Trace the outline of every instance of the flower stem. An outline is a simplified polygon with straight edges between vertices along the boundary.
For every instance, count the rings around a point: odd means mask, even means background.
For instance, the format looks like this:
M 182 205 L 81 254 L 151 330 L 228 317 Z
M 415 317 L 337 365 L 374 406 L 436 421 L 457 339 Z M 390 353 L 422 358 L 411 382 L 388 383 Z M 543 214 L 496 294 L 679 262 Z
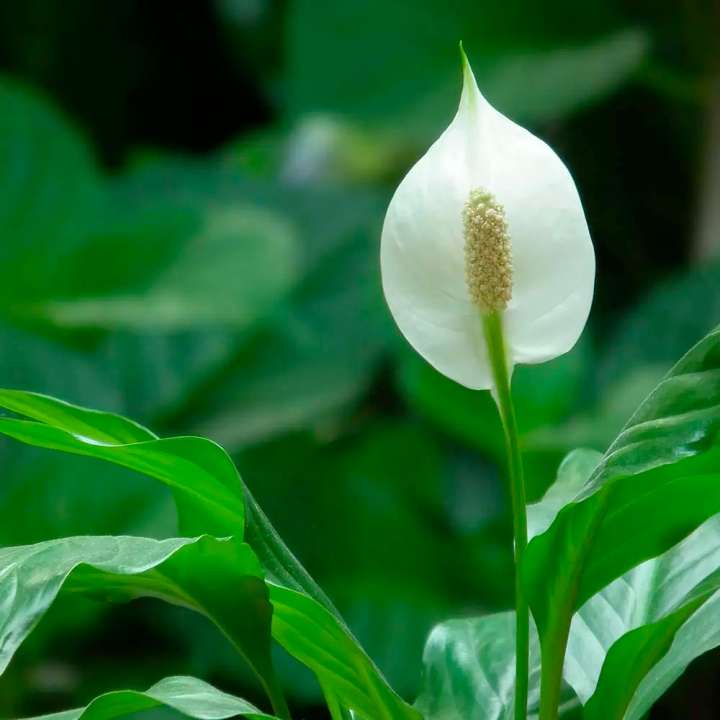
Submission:
M 529 613 L 527 600 L 521 580 L 521 565 L 527 542 L 526 502 L 523 467 L 519 444 L 517 426 L 510 386 L 510 379 L 501 318 L 497 311 L 483 316 L 483 328 L 494 380 L 494 396 L 504 431 L 513 521 L 515 570 L 516 646 L 516 674 L 514 720 L 525 720 L 527 715 L 529 660 Z

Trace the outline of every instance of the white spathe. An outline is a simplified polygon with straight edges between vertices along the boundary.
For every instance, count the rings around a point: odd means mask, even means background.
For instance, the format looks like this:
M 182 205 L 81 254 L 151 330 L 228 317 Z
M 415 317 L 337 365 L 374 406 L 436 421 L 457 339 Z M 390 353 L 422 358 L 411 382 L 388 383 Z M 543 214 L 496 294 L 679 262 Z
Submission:
M 513 269 L 512 296 L 502 315 L 509 364 L 540 363 L 561 355 L 573 348 L 586 322 L 593 297 L 595 266 L 594 253 L 584 213 L 573 179 L 563 163 L 548 145 L 495 110 L 481 94 L 464 53 L 464 84 L 458 112 L 448 128 L 406 175 L 391 200 L 382 231 L 381 262 L 384 294 L 400 330 L 413 347 L 440 372 L 471 389 L 492 389 L 493 382 L 483 337 L 481 311 L 471 301 L 465 279 L 463 209 L 473 188 L 491 192 L 505 209 L 510 239 Z

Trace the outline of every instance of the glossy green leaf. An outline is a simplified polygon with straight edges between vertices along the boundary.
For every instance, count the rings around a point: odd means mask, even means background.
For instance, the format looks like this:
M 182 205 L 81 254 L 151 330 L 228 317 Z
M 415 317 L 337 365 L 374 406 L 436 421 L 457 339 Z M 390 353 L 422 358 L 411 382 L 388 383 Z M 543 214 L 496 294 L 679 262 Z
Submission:
M 423 656 L 425 668 L 423 690 L 415 705 L 427 720 L 511 720 L 514 716 L 515 654 L 515 625 L 514 612 L 505 612 L 481 617 L 450 620 L 437 625 L 429 636 Z M 531 632 L 529 666 L 529 718 L 536 720 L 540 693 L 540 650 L 536 633 Z M 567 687 L 559 714 L 568 720 L 578 716 L 579 702 Z
M 85 536 L 48 541 L 33 545 L 0 549 L 0 574 L 3 588 L 1 608 L 0 669 L 4 670 L 16 650 L 45 613 L 61 590 L 86 594 L 104 599 L 125 600 L 141 597 L 154 597 L 195 610 L 212 620 L 252 665 L 276 705 L 282 710 L 284 701 L 274 676 L 269 646 L 271 610 L 259 563 L 249 546 L 232 539 L 220 540 L 206 536 L 195 539 L 172 539 L 159 541 L 136 537 Z
M 571 625 L 564 671 L 564 677 L 587 706 L 588 717 L 639 719 L 683 671 L 690 661 L 718 644 L 713 638 L 715 624 L 707 609 L 716 603 L 717 572 L 720 567 L 720 521 L 715 517 L 707 521 L 687 538 L 663 554 L 632 569 L 592 597 L 575 613 Z M 602 457 L 598 452 L 579 449 L 568 456 L 558 471 L 558 479 L 540 503 L 530 506 L 528 521 L 531 536 L 544 532 L 565 504 L 580 493 Z M 697 642 L 701 632 L 706 641 Z
M 542 643 L 546 703 L 554 704 L 559 687 L 565 643 L 573 612 L 602 588 L 644 560 L 661 554 L 720 510 L 718 474 L 720 415 L 720 331 L 714 331 L 689 351 L 642 404 L 586 482 L 572 492 L 548 529 L 530 540 L 523 575 Z M 640 518 L 652 518 L 652 522 L 641 522 Z
M 253 720 L 274 720 L 274 716 L 266 715 L 246 701 L 221 691 L 205 682 L 196 678 L 181 676 L 176 676 L 163 679 L 145 691 L 128 690 L 114 691 L 99 696 L 85 707 L 56 713 L 28 718 L 28 720 L 112 720 L 131 714 L 163 707 L 175 710 L 197 720 L 221 720 L 237 716 L 241 716 Z
M 194 437 L 158 439 L 148 430 L 120 416 L 85 409 L 45 396 L 17 391 L 0 391 L 0 406 L 35 419 L 31 421 L 0 418 L 0 432 L 30 444 L 92 457 L 124 465 L 145 473 L 174 488 L 181 525 L 195 527 L 201 525 L 216 534 L 240 532 L 244 515 L 243 486 L 231 461 L 221 448 L 210 441 Z M 353 709 L 359 717 L 369 720 L 386 717 L 416 717 L 416 713 L 394 693 L 349 632 L 330 602 L 278 536 L 250 494 L 247 493 L 247 539 L 262 563 L 264 571 L 274 583 L 270 584 L 273 609 L 273 636 L 292 654 L 310 667 L 344 707 Z M 332 638 L 332 653 L 327 650 L 328 637 Z
M 435 627 L 427 641 L 423 657 L 425 669 L 423 691 L 415 704 L 426 720 L 447 720 L 465 718 L 469 720 L 511 720 L 513 716 L 513 703 L 515 680 L 514 654 L 515 648 L 515 613 L 507 612 L 483 617 L 447 621 Z M 531 643 L 529 708 L 535 707 L 539 698 L 539 675 L 540 667 L 539 648 L 536 641 Z
M 194 437 L 160 439 L 148 430 L 120 416 L 86 409 L 45 396 L 13 390 L 1 390 L 0 407 L 34 419 L 30 421 L 6 417 L 0 417 L 0 433 L 32 445 L 96 458 L 121 465 L 156 478 L 171 488 L 180 507 L 187 505 L 189 511 L 181 513 L 181 525 L 187 534 L 209 532 L 218 535 L 241 535 L 244 521 L 244 504 L 241 481 L 231 460 L 221 448 L 211 441 Z
M 704 603 L 715 604 L 720 586 L 720 517 L 716 516 L 707 521 L 683 541 L 660 556 L 647 561 L 627 573 L 587 601 L 576 614 L 572 622 L 564 674 L 586 706 L 587 718 L 640 718 L 691 660 L 713 646 L 712 641 L 690 645 L 685 639 L 702 616 L 709 639 L 720 621 L 709 619 Z M 635 710 L 626 712 L 630 704 Z
M 720 597 L 717 593 L 708 600 L 677 630 L 669 650 L 645 676 L 636 689 L 625 716 L 625 720 L 642 720 L 656 701 L 664 694 L 694 660 L 703 654 L 720 646 L 720 625 L 717 620 L 720 615 Z

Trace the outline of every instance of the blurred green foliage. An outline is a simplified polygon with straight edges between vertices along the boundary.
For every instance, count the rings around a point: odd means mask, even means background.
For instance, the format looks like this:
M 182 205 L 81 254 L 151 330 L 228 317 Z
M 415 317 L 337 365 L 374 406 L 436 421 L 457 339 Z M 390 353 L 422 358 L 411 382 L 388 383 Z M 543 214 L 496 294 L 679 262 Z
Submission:
M 462 389 L 439 375 L 404 346 L 383 303 L 377 255 L 383 212 L 395 183 L 452 118 L 459 89 L 458 41 L 463 39 L 483 90 L 501 110 L 548 140 L 568 162 L 584 200 L 599 259 L 597 298 L 590 329 L 573 352 L 545 366 L 517 368 L 515 388 L 531 497 L 542 494 L 565 452 L 580 445 L 602 450 L 661 372 L 720 319 L 720 265 L 698 262 L 693 241 L 706 155 L 704 123 L 718 74 L 712 3 L 696 2 L 479 3 L 474 0 L 342 0 L 217 0 L 213 4 L 29 0 L 0 6 L 0 330 L 0 385 L 51 393 L 68 400 L 126 414 L 160 431 L 206 434 L 226 446 L 281 534 L 331 596 L 395 688 L 410 698 L 418 691 L 424 637 L 439 619 L 509 606 L 512 595 L 510 536 L 503 488 L 500 428 L 489 396 Z M 0 712 L 16 715 L 78 705 L 112 686 L 147 687 L 165 674 L 193 673 L 231 689 L 238 686 L 236 662 L 219 635 L 179 610 L 160 616 L 151 600 L 117 610 L 75 600 L 54 608 L 0 681 Z M 0 441 L 0 539 L 3 544 L 29 543 L 74 534 L 137 533 L 157 538 L 173 535 L 175 520 L 169 497 L 151 481 L 122 469 L 19 447 Z M 320 696 L 305 671 L 285 657 L 279 660 L 294 703 L 310 718 Z

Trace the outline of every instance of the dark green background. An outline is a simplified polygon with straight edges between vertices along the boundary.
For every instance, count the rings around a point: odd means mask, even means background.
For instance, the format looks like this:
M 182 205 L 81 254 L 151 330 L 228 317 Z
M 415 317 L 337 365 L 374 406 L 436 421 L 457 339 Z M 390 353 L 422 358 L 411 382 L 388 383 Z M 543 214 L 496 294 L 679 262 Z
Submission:
M 720 320 L 720 230 L 709 211 L 718 200 L 710 169 L 720 161 L 720 64 L 716 47 L 719 12 L 712 1 L 644 0 L 539 3 L 534 0 L 265 0 L 167 1 L 6 0 L 0 11 L 0 385 L 49 392 L 69 400 L 129 415 L 163 433 L 201 433 L 224 443 L 280 532 L 329 593 L 395 687 L 410 699 L 418 691 L 423 640 L 435 621 L 511 605 L 512 573 L 499 427 L 490 397 L 462 389 L 437 374 L 409 350 L 392 324 L 379 287 L 378 246 L 383 213 L 395 184 L 450 120 L 457 106 L 460 78 L 457 42 L 462 38 L 482 89 L 499 109 L 545 138 L 569 165 L 583 198 L 598 257 L 596 299 L 589 326 L 573 353 L 550 363 L 516 370 L 515 389 L 531 495 L 543 492 L 564 452 L 580 445 L 602 450 L 661 372 Z M 146 687 L 167 674 L 187 672 L 258 699 L 238 660 L 213 628 L 188 614 L 148 601 L 112 608 L 68 598 L 36 630 L 0 682 L 0 712 L 14 716 L 72 707 L 115 687 Z M 151 481 L 105 465 L 15 446 L 0 441 L 0 543 L 22 544 L 70 534 L 127 533 L 167 536 L 175 533 L 171 499 Z M 652 718 L 716 717 L 718 660 L 702 658 L 652 714 Z M 300 668 L 278 655 L 298 717 L 322 717 L 316 686 Z

